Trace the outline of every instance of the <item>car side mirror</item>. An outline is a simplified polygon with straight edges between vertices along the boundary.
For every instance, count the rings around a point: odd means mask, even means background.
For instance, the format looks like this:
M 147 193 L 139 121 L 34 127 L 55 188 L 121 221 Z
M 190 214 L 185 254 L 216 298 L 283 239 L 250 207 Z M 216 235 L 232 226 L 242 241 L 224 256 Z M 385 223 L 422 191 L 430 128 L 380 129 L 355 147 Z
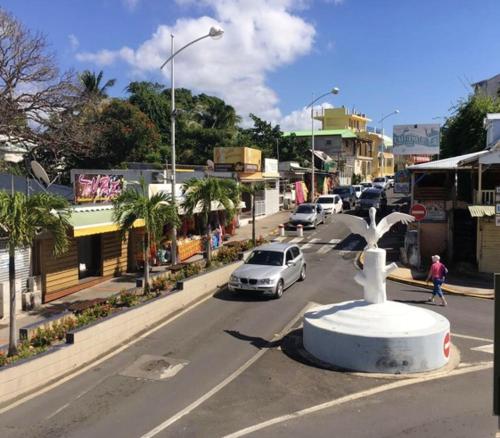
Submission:
M 287 264 L 288 267 L 290 267 L 294 265 L 295 263 L 292 261 L 288 261 Z

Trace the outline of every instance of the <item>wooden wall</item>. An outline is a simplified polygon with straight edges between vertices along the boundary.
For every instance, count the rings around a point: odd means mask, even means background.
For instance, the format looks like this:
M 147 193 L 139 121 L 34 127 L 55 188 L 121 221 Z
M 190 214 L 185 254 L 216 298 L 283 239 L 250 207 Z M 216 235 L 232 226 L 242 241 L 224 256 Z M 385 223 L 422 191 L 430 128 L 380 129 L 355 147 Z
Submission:
M 128 238 L 122 239 L 121 232 L 113 232 L 109 233 L 105 233 L 101 235 L 102 261 L 102 275 L 105 277 L 122 275 L 121 274 L 127 272 L 128 254 Z
M 500 259 L 499 255 L 500 241 L 500 228 L 495 225 L 495 218 L 480 218 L 480 244 L 478 265 L 480 272 L 500 272 Z
M 40 250 L 40 254 L 42 282 L 42 290 L 44 294 L 44 302 L 52 300 L 50 295 L 55 293 L 63 289 L 71 288 L 79 283 L 78 270 L 78 258 L 76 240 L 71 237 L 68 251 L 62 255 L 56 257 L 53 253 L 52 239 L 45 239 L 41 241 Z

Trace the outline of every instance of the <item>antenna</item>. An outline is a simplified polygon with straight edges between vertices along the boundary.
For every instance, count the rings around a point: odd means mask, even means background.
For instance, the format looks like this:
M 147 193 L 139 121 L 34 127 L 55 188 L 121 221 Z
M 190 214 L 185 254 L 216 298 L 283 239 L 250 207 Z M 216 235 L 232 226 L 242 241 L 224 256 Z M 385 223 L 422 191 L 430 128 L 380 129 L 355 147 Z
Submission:
M 31 170 L 36 179 L 44 184 L 47 189 L 51 184 L 50 180 L 47 173 L 43 167 L 38 161 L 34 160 L 30 162 L 30 164 Z

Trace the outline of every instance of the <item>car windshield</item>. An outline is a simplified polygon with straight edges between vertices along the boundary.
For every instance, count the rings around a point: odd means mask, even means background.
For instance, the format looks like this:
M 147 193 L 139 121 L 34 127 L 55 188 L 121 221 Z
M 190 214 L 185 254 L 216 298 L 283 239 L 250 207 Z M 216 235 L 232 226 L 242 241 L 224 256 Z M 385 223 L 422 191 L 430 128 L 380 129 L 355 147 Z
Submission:
M 385 178 L 381 177 L 377 177 L 379 178 L 376 178 L 375 177 L 374 182 L 384 182 L 386 181 Z
M 314 206 L 308 205 L 301 205 L 297 208 L 296 213 L 308 214 L 313 213 L 314 213 Z
M 333 198 L 331 197 L 320 197 L 317 202 L 321 204 L 328 204 L 333 203 Z
M 380 193 L 376 191 L 366 191 L 361 194 L 361 199 L 377 199 L 380 197 Z
M 338 194 L 344 194 L 349 193 L 349 188 L 347 187 L 339 187 L 334 189 L 333 193 Z
M 354 189 L 356 191 L 361 191 L 361 186 L 355 186 Z
M 252 252 L 252 253 L 245 263 L 248 264 L 261 265 L 278 266 L 282 266 L 283 262 L 283 252 L 260 250 L 256 250 Z

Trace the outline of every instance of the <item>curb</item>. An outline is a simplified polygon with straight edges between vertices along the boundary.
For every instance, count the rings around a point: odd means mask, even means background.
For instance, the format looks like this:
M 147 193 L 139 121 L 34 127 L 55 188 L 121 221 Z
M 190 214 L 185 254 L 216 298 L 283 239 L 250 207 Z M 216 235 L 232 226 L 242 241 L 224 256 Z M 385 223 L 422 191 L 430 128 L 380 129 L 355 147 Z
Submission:
M 465 292 L 458 290 L 446 285 L 442 285 L 441 288 L 444 292 L 452 295 L 463 296 L 485 299 L 490 300 L 494 300 L 494 293 L 489 295 L 485 295 Z M 402 277 L 395 275 L 390 275 L 386 278 L 392 281 L 401 283 L 420 287 L 429 290 L 433 290 L 433 286 L 432 286 L 421 280 L 410 279 Z M 362 250 L 358 255 L 356 259 L 355 263 L 359 269 L 363 269 L 364 258 L 364 254 Z

